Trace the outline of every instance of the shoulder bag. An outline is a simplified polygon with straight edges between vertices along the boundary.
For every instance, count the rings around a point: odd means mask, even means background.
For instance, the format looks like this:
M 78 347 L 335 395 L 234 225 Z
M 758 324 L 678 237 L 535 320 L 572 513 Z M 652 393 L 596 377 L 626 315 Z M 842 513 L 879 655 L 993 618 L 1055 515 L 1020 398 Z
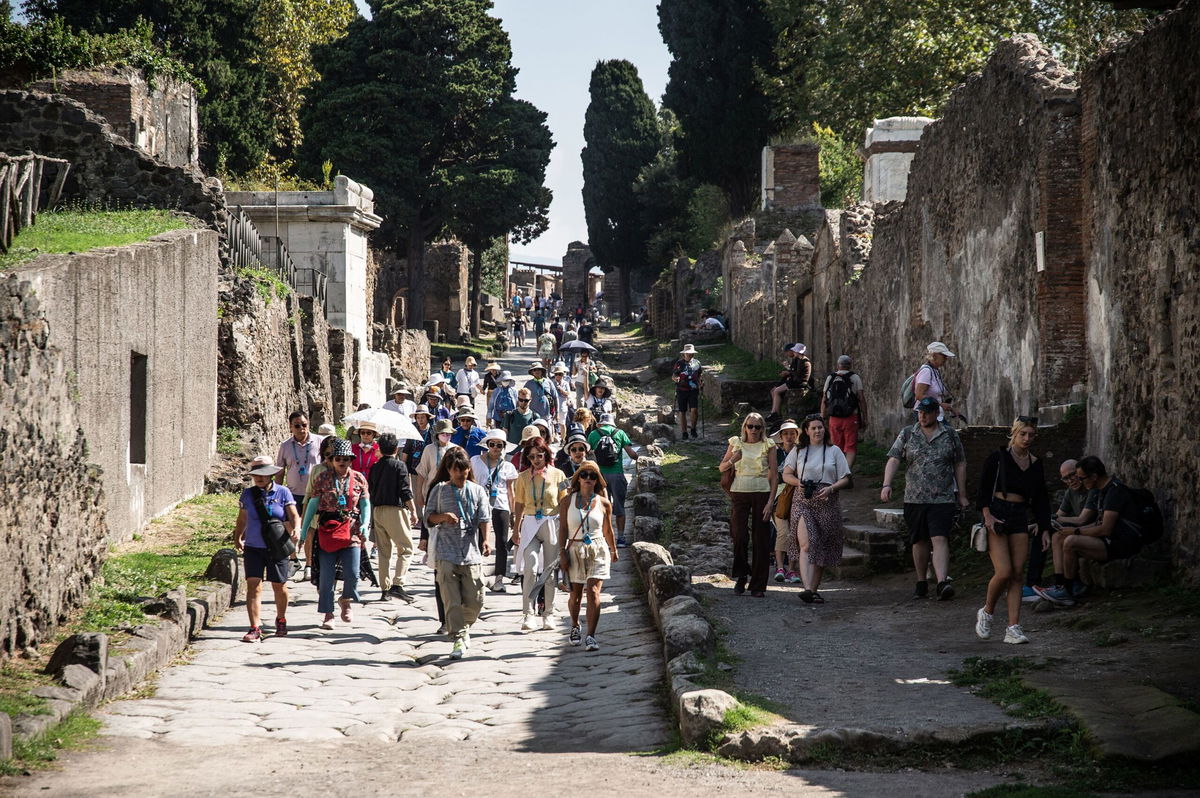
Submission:
M 977 551 L 986 553 L 988 550 L 988 532 L 986 526 L 982 521 L 972 526 L 971 535 L 971 545 Z M 1000 470 L 1004 468 L 1003 459 L 1003 449 L 999 449 L 998 454 L 997 471 L 993 486 L 993 495 L 998 485 L 1000 474 Z
M 262 535 L 271 559 L 276 561 L 288 559 L 296 552 L 296 548 L 283 522 L 270 516 L 265 503 L 265 490 L 256 486 L 251 488 L 251 496 L 260 521 Z

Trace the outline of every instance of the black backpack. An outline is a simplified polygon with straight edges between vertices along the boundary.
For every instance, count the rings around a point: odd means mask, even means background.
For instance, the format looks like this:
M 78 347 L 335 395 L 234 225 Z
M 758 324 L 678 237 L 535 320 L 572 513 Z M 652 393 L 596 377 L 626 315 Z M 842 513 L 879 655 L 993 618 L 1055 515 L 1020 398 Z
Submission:
M 1125 486 L 1132 496 L 1136 506 L 1134 518 L 1128 519 L 1139 527 L 1140 538 L 1143 545 L 1158 541 L 1162 537 L 1164 530 L 1164 518 L 1161 510 L 1153 493 L 1148 488 L 1136 488 Z
M 825 397 L 828 411 L 831 416 L 844 418 L 854 415 L 858 408 L 858 398 L 853 389 L 852 377 L 855 372 L 849 372 L 843 375 L 835 372 L 831 374 L 828 388 Z
M 597 464 L 601 466 L 608 467 L 618 465 L 620 456 L 620 451 L 612 434 L 601 430 L 601 434 L 594 448 L 594 452 Z

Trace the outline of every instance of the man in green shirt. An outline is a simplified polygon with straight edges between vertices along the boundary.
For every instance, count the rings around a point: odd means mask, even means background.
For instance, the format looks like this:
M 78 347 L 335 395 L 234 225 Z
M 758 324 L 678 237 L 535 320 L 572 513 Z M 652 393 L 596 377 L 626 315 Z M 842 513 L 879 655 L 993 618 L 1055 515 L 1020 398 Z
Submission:
M 516 408 L 506 413 L 502 424 L 508 443 L 520 444 L 522 432 L 527 425 L 542 417 L 530 409 L 531 393 L 529 389 L 523 387 L 517 391 L 517 404 Z
M 624 535 L 625 523 L 625 504 L 627 489 L 627 482 L 623 468 L 623 454 L 636 462 L 637 455 L 627 434 L 615 426 L 615 416 L 611 413 L 605 413 L 600 416 L 599 425 L 588 435 L 588 441 L 599 469 L 607 485 L 608 496 L 611 501 L 618 528 L 617 547 L 625 547 L 629 546 Z

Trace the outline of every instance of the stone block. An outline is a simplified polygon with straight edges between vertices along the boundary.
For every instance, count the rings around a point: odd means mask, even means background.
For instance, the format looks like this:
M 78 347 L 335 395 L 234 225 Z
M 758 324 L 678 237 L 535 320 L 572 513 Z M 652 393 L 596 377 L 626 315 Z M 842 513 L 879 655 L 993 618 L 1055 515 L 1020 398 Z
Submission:
M 677 565 L 655 565 L 649 569 L 649 601 L 652 612 L 657 613 L 657 609 L 669 599 L 679 595 L 692 595 L 691 572 L 688 568 Z
M 66 638 L 55 650 L 46 667 L 46 672 L 60 677 L 69 665 L 81 665 L 98 674 L 104 674 L 108 666 L 108 639 L 105 633 L 79 633 Z
M 680 696 L 677 708 L 681 735 L 685 744 L 691 746 L 703 745 L 713 732 L 718 732 L 724 728 L 726 713 L 738 706 L 737 700 L 723 691 L 712 689 L 704 689 L 686 693 Z
M 156 598 L 142 602 L 142 609 L 146 614 L 156 616 L 180 624 L 187 614 L 187 603 L 186 594 L 181 586 L 168 592 Z
M 656 543 L 661 538 L 663 525 L 660 519 L 644 516 L 634 518 L 633 533 L 633 540 L 636 542 Z
M 715 646 L 715 637 L 712 627 L 704 618 L 693 615 L 675 615 L 664 620 L 662 627 L 664 658 L 669 661 L 689 651 L 694 651 L 701 655 L 711 654 Z
M 1144 586 L 1155 583 L 1170 575 L 1171 565 L 1169 561 L 1149 559 L 1144 557 L 1136 557 L 1126 560 L 1118 560 L 1106 563 L 1100 563 L 1080 559 L 1080 576 L 1085 583 L 1108 589 L 1114 589 Z
M 668 600 L 659 607 L 660 620 L 665 624 L 669 617 L 690 615 L 704 618 L 704 609 L 694 597 L 685 595 L 679 595 Z
M 657 518 L 661 516 L 657 495 L 652 493 L 638 493 L 633 498 L 633 515 L 636 517 L 647 516 Z
M 241 562 L 236 551 L 229 548 L 221 548 L 213 557 L 205 573 L 205 578 L 231 585 L 231 603 L 236 601 L 241 580 Z
M 655 543 L 640 541 L 635 541 L 631 548 L 635 565 L 645 585 L 649 585 L 649 572 L 655 565 L 674 565 L 671 554 L 663 547 Z
M 663 423 L 653 423 L 646 426 L 646 433 L 652 443 L 657 440 L 665 440 L 672 443 L 676 440 L 677 432 L 675 427 L 669 424 Z
M 694 651 L 689 651 L 671 660 L 667 664 L 667 673 L 673 676 L 683 676 L 701 673 L 705 669 L 699 658 Z
M 7 713 L 0 712 L 0 762 L 12 758 L 12 753 L 13 733 L 11 720 Z
M 666 482 L 660 470 L 656 467 L 639 470 L 636 482 L 638 493 L 659 493 L 665 486 Z

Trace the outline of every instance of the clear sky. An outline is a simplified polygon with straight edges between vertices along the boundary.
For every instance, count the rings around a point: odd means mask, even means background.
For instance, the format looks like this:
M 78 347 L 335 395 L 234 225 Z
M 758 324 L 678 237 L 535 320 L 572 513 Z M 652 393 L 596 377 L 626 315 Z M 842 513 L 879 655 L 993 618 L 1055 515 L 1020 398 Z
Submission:
M 559 263 L 570 241 L 588 241 L 581 196 L 582 180 L 580 153 L 583 147 L 583 121 L 588 102 L 588 85 L 591 71 L 598 60 L 624 58 L 636 65 L 650 97 L 658 104 L 665 87 L 670 56 L 658 32 L 656 2 L 647 0 L 494 0 L 494 12 L 511 38 L 514 64 L 519 70 L 516 94 L 548 113 L 548 123 L 556 143 L 547 175 L 547 184 L 553 192 L 549 230 L 527 246 L 512 247 L 513 260 Z M 356 0 L 364 14 L 368 13 L 364 0 Z

